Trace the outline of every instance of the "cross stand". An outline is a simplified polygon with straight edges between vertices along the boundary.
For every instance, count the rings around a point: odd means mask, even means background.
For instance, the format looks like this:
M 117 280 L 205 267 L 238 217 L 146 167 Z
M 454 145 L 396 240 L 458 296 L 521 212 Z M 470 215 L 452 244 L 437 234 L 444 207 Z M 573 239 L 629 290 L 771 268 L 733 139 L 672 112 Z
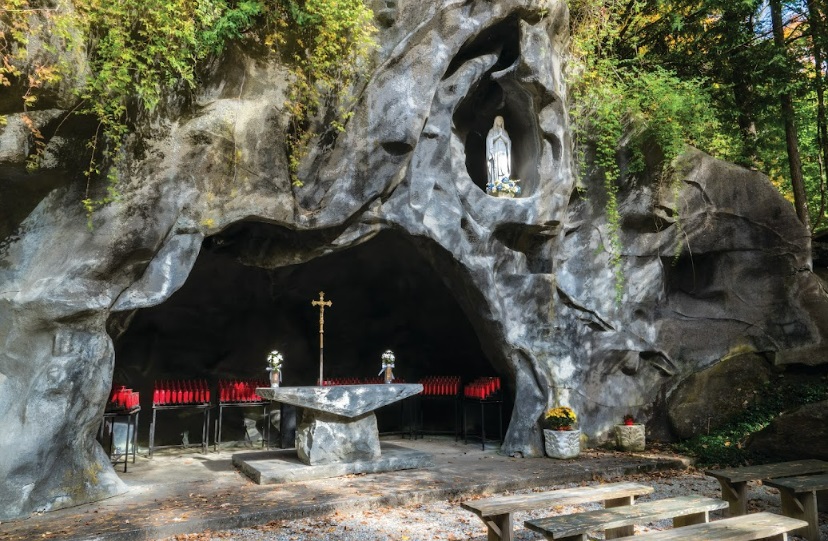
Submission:
M 320 345 L 319 349 L 320 357 L 318 386 L 322 386 L 324 382 L 323 374 L 324 344 L 324 311 L 325 307 L 331 307 L 333 302 L 324 300 L 324 291 L 319 291 L 319 300 L 312 301 L 312 305 L 320 307 L 320 315 L 319 322 L 320 328 L 319 332 L 320 340 Z

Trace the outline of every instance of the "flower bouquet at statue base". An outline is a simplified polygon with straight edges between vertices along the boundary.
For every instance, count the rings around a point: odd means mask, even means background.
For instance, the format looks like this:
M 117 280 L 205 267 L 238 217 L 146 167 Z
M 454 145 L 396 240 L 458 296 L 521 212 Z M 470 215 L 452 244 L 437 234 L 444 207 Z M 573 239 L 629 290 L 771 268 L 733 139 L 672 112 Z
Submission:
M 391 350 L 387 350 L 381 355 L 382 367 L 378 375 L 384 375 L 384 383 L 388 384 L 392 383 L 394 379 L 393 370 L 395 366 L 395 356 Z
M 512 198 L 521 193 L 521 188 L 518 184 L 520 181 L 516 179 L 510 179 L 506 176 L 501 179 L 497 179 L 488 183 L 486 187 L 487 193 L 494 196 Z
M 577 416 L 571 408 L 564 406 L 560 406 L 547 410 L 542 421 L 546 453 L 549 457 L 562 459 L 573 458 L 579 455 L 580 449 L 581 431 L 573 428 L 577 420 Z
M 267 361 L 267 367 L 266 369 L 269 373 L 270 384 L 271 388 L 279 387 L 282 379 L 281 369 L 283 360 L 282 354 L 275 350 L 268 354 Z

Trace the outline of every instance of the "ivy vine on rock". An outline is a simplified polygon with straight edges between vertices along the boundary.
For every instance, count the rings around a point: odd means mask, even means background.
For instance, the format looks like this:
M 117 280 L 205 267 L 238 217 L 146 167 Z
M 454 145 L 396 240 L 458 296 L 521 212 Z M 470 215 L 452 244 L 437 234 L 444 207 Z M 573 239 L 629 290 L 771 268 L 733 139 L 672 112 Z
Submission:
M 120 0 L 7 0 L 0 10 L 0 86 L 15 87 L 22 100 L 12 110 L 24 111 L 36 105 L 39 92 L 58 83 L 74 68 L 60 60 L 60 50 L 84 53 L 89 63 L 89 72 L 75 93 L 72 113 L 92 115 L 99 124 L 89 145 L 90 160 L 85 173 L 87 181 L 83 205 L 90 220 L 95 210 L 117 198 L 117 173 L 128 135 L 134 131 L 140 113 L 153 113 L 167 96 L 187 94 L 197 88 L 200 67 L 223 52 L 229 43 L 244 39 L 281 54 L 291 65 L 292 80 L 288 106 L 293 121 L 288 147 L 293 180 L 312 140 L 329 144 L 350 118 L 355 82 L 374 45 L 373 13 L 359 0 Z M 32 55 L 34 43 L 53 55 Z M 95 187 L 100 179 L 106 180 L 103 190 Z M 40 135 L 35 126 L 31 131 L 37 141 Z
M 567 76 L 572 98 L 571 112 L 581 164 L 581 174 L 593 173 L 601 178 L 604 191 L 608 238 L 604 240 L 615 282 L 614 294 L 617 303 L 623 299 L 624 287 L 619 189 L 623 174 L 617 156 L 622 149 L 632 152 L 632 160 L 626 164 L 624 174 L 633 176 L 643 172 L 644 164 L 642 149 L 647 143 L 656 145 L 663 155 L 661 179 L 672 179 L 672 191 L 678 194 L 681 178 L 670 171 L 671 162 L 690 144 L 714 152 L 721 142 L 715 138 L 720 132 L 717 119 L 713 115 L 709 96 L 698 79 L 682 80 L 670 71 L 658 66 L 648 66 L 637 57 L 623 58 L 616 51 L 621 45 L 636 50 L 627 33 L 630 28 L 643 23 L 645 2 L 614 0 L 570 0 L 572 40 Z M 679 255 L 681 247 L 681 226 L 676 212 L 676 235 Z M 593 150 L 588 153 L 583 150 L 588 146 Z

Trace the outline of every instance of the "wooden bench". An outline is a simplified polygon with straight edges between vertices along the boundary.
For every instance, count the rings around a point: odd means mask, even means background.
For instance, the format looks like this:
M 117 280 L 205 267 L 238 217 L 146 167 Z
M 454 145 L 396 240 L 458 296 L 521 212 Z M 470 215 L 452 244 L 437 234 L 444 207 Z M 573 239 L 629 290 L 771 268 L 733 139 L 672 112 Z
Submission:
M 817 505 L 817 492 L 828 490 L 828 474 L 819 474 L 817 475 L 801 476 L 777 479 L 765 480 L 763 484 L 780 489 L 782 513 L 786 516 L 807 521 L 808 525 L 805 529 L 793 533 L 804 537 L 810 541 L 820 541 Z
M 619 530 L 628 530 L 626 527 L 664 519 L 673 519 L 673 527 L 678 527 L 709 522 L 709 512 L 727 508 L 728 503 L 719 499 L 696 496 L 684 496 L 673 498 L 645 502 L 634 505 L 617 507 L 525 521 L 526 528 L 542 533 L 547 540 L 574 541 L 587 541 L 587 532 L 606 530 L 605 539 L 615 539 L 633 533 L 628 531 L 618 535 Z
M 747 513 L 747 481 L 760 480 L 828 472 L 828 462 L 817 460 L 803 460 L 756 466 L 715 470 L 705 470 L 705 474 L 716 478 L 720 482 L 722 493 L 722 498 L 730 504 L 729 509 L 730 516 L 739 516 Z
M 760 512 L 711 522 L 666 530 L 649 532 L 633 536 L 616 539 L 616 541 L 676 541 L 680 540 L 695 541 L 703 540 L 708 541 L 749 541 L 756 540 L 779 541 L 787 541 L 789 532 L 800 528 L 807 523 L 803 521 L 767 512 Z
M 620 482 L 595 486 L 579 487 L 523 495 L 505 496 L 462 502 L 460 506 L 478 515 L 488 528 L 488 541 L 513 541 L 513 512 L 529 511 L 563 505 L 573 505 L 603 501 L 606 508 L 630 505 L 634 503 L 634 497 L 652 493 L 652 487 L 636 483 Z

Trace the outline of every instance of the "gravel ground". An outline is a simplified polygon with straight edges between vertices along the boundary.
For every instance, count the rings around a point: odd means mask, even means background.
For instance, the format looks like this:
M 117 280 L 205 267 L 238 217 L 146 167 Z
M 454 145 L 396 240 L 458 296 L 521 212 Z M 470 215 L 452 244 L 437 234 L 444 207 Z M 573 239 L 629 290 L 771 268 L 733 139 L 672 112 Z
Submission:
M 433 540 L 456 541 L 486 541 L 486 529 L 478 518 L 459 506 L 459 501 L 443 501 L 403 507 L 340 513 L 321 518 L 311 518 L 289 521 L 275 521 L 261 526 L 217 532 L 205 532 L 167 538 L 167 541 L 195 540 L 200 541 L 226 540 L 253 541 L 299 541 L 309 539 L 325 541 L 410 541 Z M 670 471 L 624 477 L 623 479 L 653 485 L 655 493 L 638 501 L 690 494 L 720 497 L 719 483 L 699 471 Z M 778 490 L 753 482 L 749 486 L 749 512 L 766 511 L 780 513 Z M 549 510 L 529 513 L 516 513 L 514 519 L 516 541 L 541 540 L 541 535 L 523 528 L 523 520 L 548 516 Z M 671 528 L 671 521 L 660 521 L 636 527 L 636 533 Z M 552 510 L 556 515 L 598 508 L 597 504 L 576 506 L 562 506 Z M 820 513 L 820 540 L 828 541 L 828 513 Z M 513 493 L 518 494 L 575 486 L 571 484 L 544 487 Z M 714 520 L 722 516 L 719 511 L 711 514 Z M 594 538 L 603 540 L 603 534 Z M 791 540 L 802 539 L 792 535 Z

